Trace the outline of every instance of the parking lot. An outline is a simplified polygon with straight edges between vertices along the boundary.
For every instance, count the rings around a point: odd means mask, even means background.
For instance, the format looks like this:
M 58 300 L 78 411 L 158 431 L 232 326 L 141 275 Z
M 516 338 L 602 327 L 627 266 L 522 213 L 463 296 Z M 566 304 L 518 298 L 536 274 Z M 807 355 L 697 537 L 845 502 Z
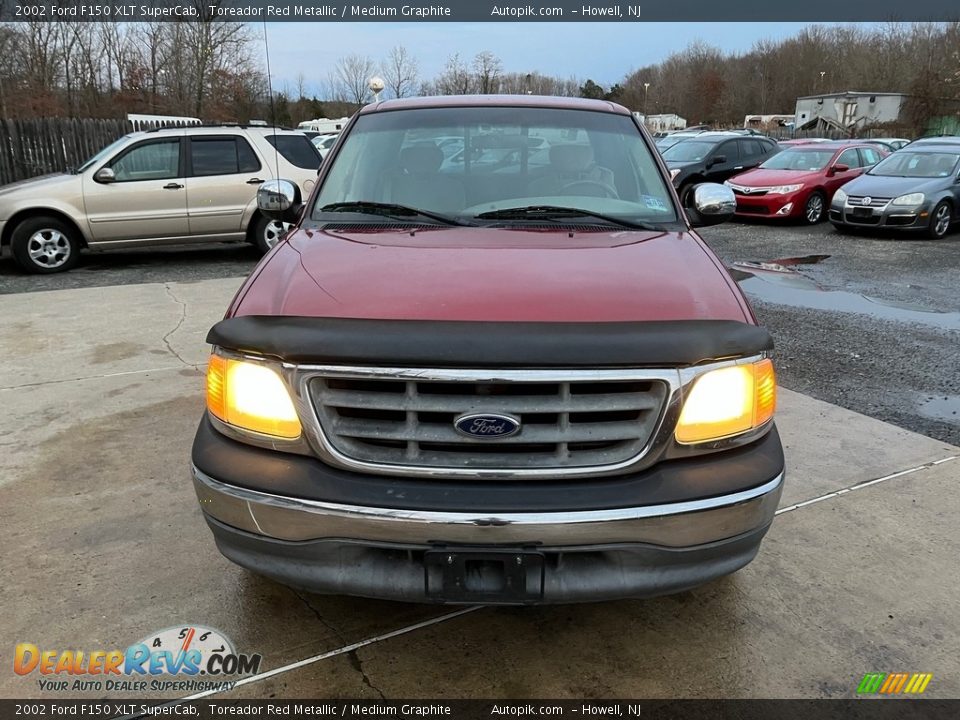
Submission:
M 76 271 L 45 277 L 20 275 L 8 260 L 0 261 L 0 343 L 6 359 L 0 371 L 0 518 L 4 527 L 6 583 L 0 589 L 7 640 L 55 648 L 122 648 L 154 631 L 188 622 L 221 629 L 241 651 L 263 653 L 263 672 L 227 695 L 238 697 L 336 697 L 369 698 L 852 697 L 865 672 L 932 672 L 927 697 L 960 697 L 960 667 L 953 630 L 960 622 L 956 574 L 960 467 L 960 293 L 960 232 L 940 241 L 839 236 L 827 224 L 810 228 L 731 223 L 701 233 L 747 289 L 759 318 L 774 334 L 781 390 L 778 423 L 787 454 L 788 477 L 779 515 L 755 562 L 734 575 L 693 591 L 654 600 L 526 609 L 419 606 L 303 594 L 245 572 L 221 558 L 203 521 L 189 479 L 189 448 L 203 405 L 204 337 L 257 259 L 252 247 L 225 245 L 182 251 L 139 251 L 87 257 Z M 0 686 L 5 697 L 44 697 L 35 678 L 4 673 Z

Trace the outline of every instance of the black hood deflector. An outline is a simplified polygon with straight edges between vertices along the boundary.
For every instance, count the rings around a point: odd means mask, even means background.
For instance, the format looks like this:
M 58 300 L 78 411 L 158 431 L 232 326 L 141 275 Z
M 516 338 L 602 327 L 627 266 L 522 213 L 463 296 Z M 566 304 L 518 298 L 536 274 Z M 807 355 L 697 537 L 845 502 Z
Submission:
M 522 368 L 683 367 L 721 359 L 755 355 L 773 348 L 772 338 L 764 328 L 742 322 L 722 320 L 635 322 L 478 322 L 325 318 L 286 316 L 243 316 L 223 320 L 212 327 L 207 336 L 207 343 L 234 351 L 275 357 L 289 362 L 323 364 L 347 364 L 403 367 Z

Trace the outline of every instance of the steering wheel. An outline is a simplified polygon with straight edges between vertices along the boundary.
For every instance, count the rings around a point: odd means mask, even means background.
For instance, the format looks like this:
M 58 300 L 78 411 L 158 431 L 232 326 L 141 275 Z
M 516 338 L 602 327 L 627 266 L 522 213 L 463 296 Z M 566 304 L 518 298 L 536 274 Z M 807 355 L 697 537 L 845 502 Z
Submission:
M 566 193 L 609 198 L 618 199 L 619 195 L 614 187 L 604 182 L 595 180 L 579 180 L 560 187 L 560 191 Z M 582 192 L 572 192 L 576 189 Z M 601 194 L 597 194 L 598 189 Z M 586 189 L 586 192 L 581 191 Z

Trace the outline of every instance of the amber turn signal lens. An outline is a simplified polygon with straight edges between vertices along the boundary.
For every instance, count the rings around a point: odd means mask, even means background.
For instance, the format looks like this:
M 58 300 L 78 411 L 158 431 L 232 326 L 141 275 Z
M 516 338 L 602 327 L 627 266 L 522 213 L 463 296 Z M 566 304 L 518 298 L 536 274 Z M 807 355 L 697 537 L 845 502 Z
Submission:
M 752 364 L 730 366 L 707 372 L 696 380 L 684 404 L 675 434 L 678 442 L 685 444 L 703 443 L 737 435 L 762 425 L 771 419 L 775 411 L 776 393 L 776 381 L 772 360 L 764 359 Z
M 244 430 L 290 439 L 298 437 L 301 433 L 301 423 L 285 386 L 279 375 L 269 367 L 251 362 L 229 359 L 212 354 L 207 371 L 207 409 L 215 416 L 224 422 Z

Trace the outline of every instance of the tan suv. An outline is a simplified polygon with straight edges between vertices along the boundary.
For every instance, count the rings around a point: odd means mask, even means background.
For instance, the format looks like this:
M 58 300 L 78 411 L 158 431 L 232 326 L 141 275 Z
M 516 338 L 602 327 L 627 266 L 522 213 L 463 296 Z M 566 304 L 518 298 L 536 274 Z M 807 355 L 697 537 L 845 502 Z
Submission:
M 305 196 L 313 188 L 321 158 L 307 136 L 299 132 L 263 127 L 219 126 L 215 127 L 164 128 L 125 135 L 72 172 L 41 177 L 0 187 L 0 247 L 8 248 L 18 265 L 28 272 L 47 273 L 66 271 L 78 262 L 80 249 L 100 250 L 229 240 L 248 241 L 266 253 L 279 239 L 285 228 L 257 212 L 256 191 L 265 180 L 281 177 L 296 180 Z

